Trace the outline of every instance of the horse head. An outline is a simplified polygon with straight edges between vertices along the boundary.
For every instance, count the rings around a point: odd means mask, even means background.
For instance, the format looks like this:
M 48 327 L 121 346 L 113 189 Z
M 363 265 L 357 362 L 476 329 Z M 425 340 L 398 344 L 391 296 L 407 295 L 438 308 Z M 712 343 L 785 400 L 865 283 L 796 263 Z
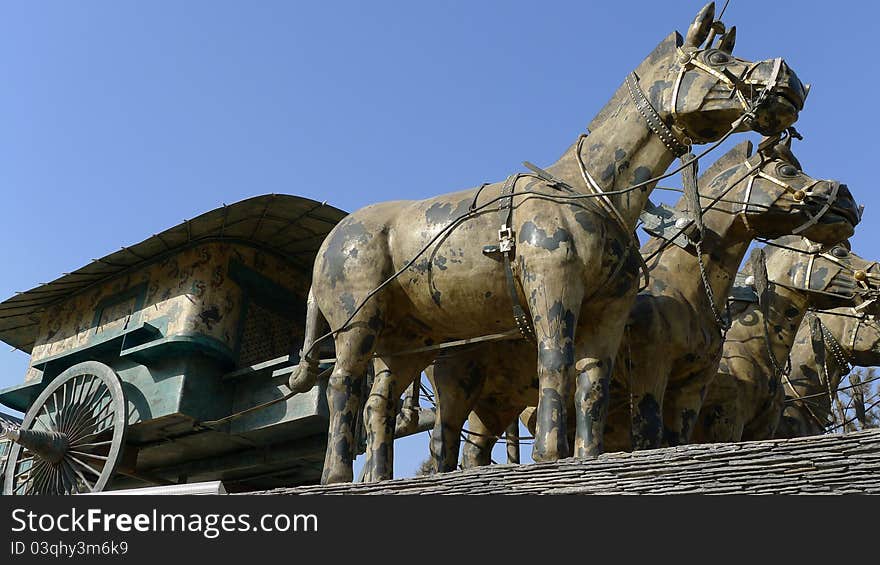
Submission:
M 724 196 L 716 208 L 735 217 L 752 237 L 778 238 L 788 234 L 801 235 L 815 242 L 826 244 L 838 243 L 852 236 L 860 218 L 859 207 L 846 186 L 835 180 L 817 180 L 802 171 L 800 164 L 790 149 L 791 136 L 782 141 L 777 137 L 764 139 L 755 155 L 751 155 L 752 144 L 748 141 L 739 144 L 717 161 L 704 176 L 713 178 L 706 194 Z
M 683 38 L 678 32 L 674 32 L 661 42 L 627 79 L 626 88 L 650 127 L 676 155 L 684 154 L 692 144 L 708 143 L 720 139 L 733 128 L 737 131 L 753 130 L 764 135 L 777 135 L 794 123 L 803 107 L 808 91 L 791 68 L 780 58 L 752 62 L 733 55 L 736 33 L 736 27 L 727 28 L 723 23 L 714 19 L 715 5 L 711 1 L 699 12 Z M 612 115 L 619 105 L 609 104 L 590 125 L 590 130 Z
M 837 308 L 816 313 L 824 330 L 830 334 L 840 347 L 849 364 L 863 367 L 867 367 L 880 365 L 880 320 L 877 315 L 854 308 Z
M 835 244 L 820 244 L 798 236 L 787 236 L 776 240 L 766 248 L 766 265 L 768 279 L 776 284 L 805 293 L 809 296 L 810 307 L 817 309 L 828 309 L 845 306 L 854 306 L 868 313 L 875 314 L 880 313 L 876 302 L 880 294 L 880 265 L 874 261 L 869 261 L 852 252 L 848 241 Z

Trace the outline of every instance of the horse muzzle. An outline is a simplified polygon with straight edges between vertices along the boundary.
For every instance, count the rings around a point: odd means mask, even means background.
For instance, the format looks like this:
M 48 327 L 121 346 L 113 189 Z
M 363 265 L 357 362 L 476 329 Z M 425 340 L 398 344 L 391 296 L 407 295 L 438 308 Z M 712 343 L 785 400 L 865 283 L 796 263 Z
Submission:
M 796 122 L 800 111 L 803 110 L 808 91 L 793 70 L 783 61 L 768 60 L 757 64 L 749 74 L 748 78 L 740 85 L 747 97 L 755 99 L 759 96 L 762 89 L 770 89 L 759 107 L 755 109 L 755 117 L 750 127 L 759 133 L 769 136 L 777 135 Z
M 859 224 L 861 213 L 857 203 L 846 185 L 831 180 L 819 182 L 815 190 L 811 191 L 807 201 L 822 214 L 820 221 L 824 224 L 848 223 L 853 229 Z M 841 239 L 846 239 L 851 236 L 847 236 Z

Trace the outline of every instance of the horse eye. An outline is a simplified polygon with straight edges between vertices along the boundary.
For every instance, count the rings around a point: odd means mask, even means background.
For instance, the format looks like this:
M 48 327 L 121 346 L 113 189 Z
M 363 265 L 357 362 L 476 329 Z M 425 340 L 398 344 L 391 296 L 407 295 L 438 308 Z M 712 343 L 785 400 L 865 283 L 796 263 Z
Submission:
M 797 176 L 799 172 L 798 168 L 789 164 L 779 166 L 778 171 L 781 175 L 792 177 Z
M 832 255 L 839 258 L 844 258 L 848 256 L 848 252 L 845 248 L 841 247 L 834 247 L 832 250 Z
M 731 61 L 730 57 L 726 54 L 720 51 L 715 51 L 710 53 L 707 58 L 708 62 L 714 65 L 722 65 Z

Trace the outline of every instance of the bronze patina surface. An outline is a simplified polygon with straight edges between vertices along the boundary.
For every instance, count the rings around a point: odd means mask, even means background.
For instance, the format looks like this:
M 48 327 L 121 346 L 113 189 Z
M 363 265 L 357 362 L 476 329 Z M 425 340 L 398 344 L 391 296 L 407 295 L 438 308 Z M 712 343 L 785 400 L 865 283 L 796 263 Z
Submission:
M 804 384 L 811 382 L 802 373 L 815 374 L 815 363 L 810 328 L 815 317 L 808 310 L 858 306 L 877 294 L 876 283 L 864 284 L 856 280 L 859 272 L 877 272 L 876 263 L 867 261 L 851 251 L 843 244 L 824 248 L 796 238 L 784 238 L 775 242 L 791 249 L 766 247 L 766 265 L 769 283 L 754 303 L 738 303 L 734 312 L 732 327 L 728 333 L 718 373 L 708 390 L 696 429 L 695 440 L 701 442 L 753 440 L 772 438 L 783 414 L 784 385 L 791 377 Z M 859 347 L 871 348 L 870 330 L 863 333 L 864 341 Z M 755 273 L 759 266 L 754 256 L 747 267 L 747 272 Z M 800 350 L 789 366 L 789 355 L 796 342 Z M 831 326 L 842 335 L 843 326 L 828 319 Z
M 791 353 L 791 373 L 784 382 L 786 405 L 774 437 L 796 437 L 820 434 L 826 431 L 832 423 L 832 397 L 841 385 L 841 380 L 849 373 L 853 366 L 867 367 L 880 365 L 880 326 L 874 314 L 849 308 L 839 308 L 813 314 L 819 323 L 818 327 L 802 324 L 795 338 Z M 822 351 L 817 352 L 813 342 L 817 342 Z
M 803 172 L 787 143 L 769 143 L 751 156 L 751 144 L 745 141 L 720 158 L 701 178 L 704 213 L 699 256 L 693 243 L 684 249 L 659 238 L 648 240 L 641 252 L 649 261 L 652 286 L 639 294 L 628 319 L 611 393 L 612 408 L 606 438 L 610 450 L 630 449 L 632 432 L 636 448 L 660 447 L 665 427 L 667 443 L 686 442 L 701 400 L 700 392 L 715 374 L 722 344 L 722 329 L 718 320 L 737 270 L 754 237 L 778 237 L 798 230 L 813 218 L 818 221 L 801 231 L 811 237 L 833 243 L 850 236 L 858 219 L 858 208 L 845 186 L 836 181 L 817 181 Z M 537 397 L 537 387 L 531 367 L 534 354 L 523 342 L 478 346 L 457 356 L 450 354 L 437 361 L 432 376 L 438 400 L 439 417 L 432 438 L 432 451 L 441 471 L 455 468 L 460 428 L 472 407 L 475 411 L 463 457 L 465 467 L 488 463 L 488 448 L 511 420 Z M 826 195 L 835 195 L 830 214 L 819 216 Z M 673 389 L 672 408 L 661 413 L 666 390 Z M 684 218 L 688 201 L 683 197 L 675 208 Z M 811 187 L 813 197 L 802 199 L 796 192 Z M 702 262 L 709 290 L 699 274 Z
M 774 135 L 795 123 L 807 92 L 792 70 L 778 58 L 753 63 L 732 56 L 732 36 L 723 37 L 717 45 L 704 46 L 714 22 L 714 2 L 699 12 L 684 38 L 674 31 L 649 54 L 591 123 L 589 136 L 580 137 L 547 172 L 552 176 L 519 173 L 504 181 L 424 200 L 378 203 L 352 213 L 328 235 L 315 261 L 313 290 L 316 305 L 335 333 L 336 363 L 327 385 L 330 414 L 329 443 L 322 482 L 351 481 L 355 415 L 361 408 L 360 382 L 374 353 L 404 351 L 428 344 L 508 331 L 515 302 L 524 302 L 535 329 L 539 394 L 534 455 L 538 461 L 600 453 L 612 364 L 638 284 L 639 261 L 631 233 L 654 185 L 644 183 L 665 172 L 686 143 L 707 143 L 721 138 L 734 127 Z M 382 357 L 387 369 L 378 375 L 369 396 L 368 441 L 374 451 L 391 452 L 396 401 L 417 373 L 434 359 L 429 354 Z M 309 390 L 317 377 L 317 362 L 306 344 L 306 356 L 290 383 L 292 390 Z M 511 300 L 504 265 L 505 252 L 511 261 L 519 300 Z M 577 423 L 574 448 L 569 444 L 568 415 L 572 397 Z M 370 463 L 368 478 L 385 478 L 390 471 Z M 497 203 L 507 200 L 513 212 L 499 211 Z M 484 246 L 498 244 L 498 253 L 483 253 Z

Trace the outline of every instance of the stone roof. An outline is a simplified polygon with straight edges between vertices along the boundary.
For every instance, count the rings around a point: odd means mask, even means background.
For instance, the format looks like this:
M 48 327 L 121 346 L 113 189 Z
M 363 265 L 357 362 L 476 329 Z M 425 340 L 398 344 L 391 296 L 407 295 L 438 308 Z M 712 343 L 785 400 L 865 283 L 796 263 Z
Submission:
M 251 494 L 544 494 L 813 494 L 880 493 L 880 429 L 853 433 L 771 441 L 693 445 L 630 453 L 605 454 L 595 459 L 567 459 L 550 463 L 519 465 L 494 465 L 478 469 L 367 484 L 347 484 L 274 489 Z

